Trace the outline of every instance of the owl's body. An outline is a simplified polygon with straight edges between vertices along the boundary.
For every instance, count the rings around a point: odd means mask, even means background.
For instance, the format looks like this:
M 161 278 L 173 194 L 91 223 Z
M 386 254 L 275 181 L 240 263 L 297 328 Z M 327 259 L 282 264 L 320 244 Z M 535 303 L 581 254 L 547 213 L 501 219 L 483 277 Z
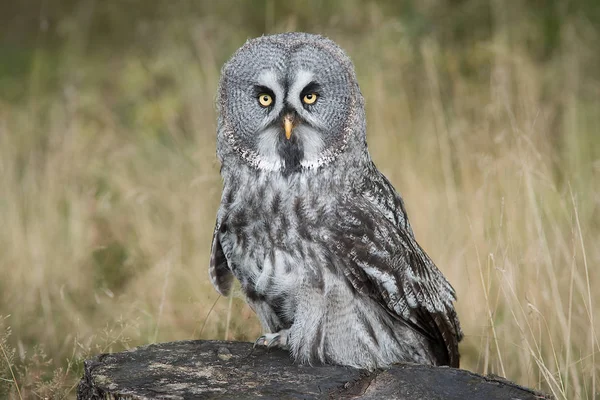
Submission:
M 295 360 L 307 363 L 329 363 L 372 369 L 400 362 L 459 366 L 458 343 L 462 335 L 453 305 L 455 295 L 452 288 L 415 240 L 401 198 L 372 162 L 366 146 L 364 108 L 350 59 L 332 42 L 319 36 L 303 34 L 284 34 L 259 38 L 249 42 L 224 66 L 219 95 L 218 153 L 224 186 L 212 247 L 210 272 L 213 283 L 221 293 L 228 294 L 234 276 L 240 281 L 242 289 L 265 329 L 268 343 L 288 346 Z

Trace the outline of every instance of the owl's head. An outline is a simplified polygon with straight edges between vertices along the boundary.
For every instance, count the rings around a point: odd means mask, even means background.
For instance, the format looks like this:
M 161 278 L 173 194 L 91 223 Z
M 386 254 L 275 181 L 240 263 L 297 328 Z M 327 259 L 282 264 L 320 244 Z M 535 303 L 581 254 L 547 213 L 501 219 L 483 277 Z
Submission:
M 353 66 L 348 56 L 332 41 L 321 36 L 302 33 L 287 33 L 250 39 L 223 67 L 218 97 L 219 120 L 217 150 L 221 162 L 226 162 L 234 155 L 258 170 L 279 171 L 287 175 L 305 169 L 315 169 L 331 163 L 348 151 L 366 150 L 364 135 L 364 102 L 358 86 Z

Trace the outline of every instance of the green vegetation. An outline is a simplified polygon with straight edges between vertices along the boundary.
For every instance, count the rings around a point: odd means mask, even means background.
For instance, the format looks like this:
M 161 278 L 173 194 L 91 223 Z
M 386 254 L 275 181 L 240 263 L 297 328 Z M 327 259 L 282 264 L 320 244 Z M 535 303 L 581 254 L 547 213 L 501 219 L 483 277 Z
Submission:
M 232 300 L 219 298 L 207 279 L 208 252 L 221 188 L 215 152 L 215 94 L 221 65 L 248 37 L 296 29 L 325 34 L 341 44 L 353 58 L 367 105 L 370 149 L 374 159 L 404 196 L 417 238 L 452 283 L 459 294 L 458 310 L 466 336 L 461 348 L 463 369 L 502 375 L 517 382 L 553 393 L 559 399 L 592 398 L 600 392 L 600 317 L 594 314 L 600 307 L 600 213 L 600 8 L 595 1 L 442 0 L 438 1 L 257 1 L 129 1 L 112 2 L 63 0 L 60 6 L 46 1 L 6 2 L 0 5 L 0 377 L 0 398 L 73 397 L 85 357 L 149 342 L 196 338 L 252 340 L 260 333 L 259 323 L 238 293 Z

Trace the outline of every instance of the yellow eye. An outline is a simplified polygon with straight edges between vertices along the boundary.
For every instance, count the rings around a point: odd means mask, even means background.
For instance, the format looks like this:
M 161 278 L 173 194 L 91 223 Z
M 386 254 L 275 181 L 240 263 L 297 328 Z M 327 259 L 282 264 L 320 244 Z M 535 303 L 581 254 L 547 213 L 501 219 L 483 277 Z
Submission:
M 266 93 L 261 93 L 260 95 L 259 93 L 258 99 L 261 106 L 266 107 L 270 106 L 271 105 L 273 101 L 272 96 Z
M 302 100 L 305 104 L 310 105 L 315 103 L 318 97 L 316 93 L 310 93 L 303 96 Z

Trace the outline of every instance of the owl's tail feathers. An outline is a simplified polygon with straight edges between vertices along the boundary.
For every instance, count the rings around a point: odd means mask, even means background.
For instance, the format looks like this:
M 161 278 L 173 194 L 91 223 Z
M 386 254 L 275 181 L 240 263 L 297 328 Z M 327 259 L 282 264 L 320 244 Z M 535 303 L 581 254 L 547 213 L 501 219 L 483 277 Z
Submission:
M 460 357 L 458 345 L 462 339 L 463 335 L 457 316 L 456 312 L 452 307 L 448 307 L 445 313 L 438 313 L 434 314 L 434 319 L 446 349 L 447 359 L 442 365 L 447 365 L 454 368 L 459 368 L 460 362 Z

